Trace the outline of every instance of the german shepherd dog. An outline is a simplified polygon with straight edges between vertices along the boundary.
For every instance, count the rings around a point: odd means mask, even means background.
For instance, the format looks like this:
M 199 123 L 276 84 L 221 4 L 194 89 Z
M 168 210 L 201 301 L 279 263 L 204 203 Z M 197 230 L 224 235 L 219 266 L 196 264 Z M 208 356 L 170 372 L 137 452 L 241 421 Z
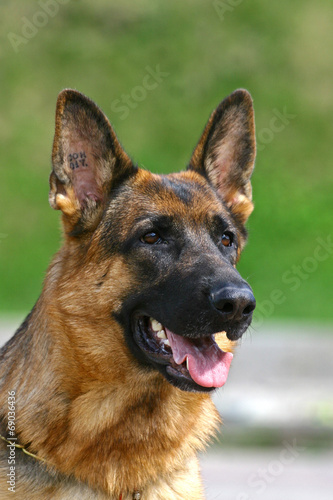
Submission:
M 245 223 L 253 208 L 250 181 L 255 159 L 254 115 L 251 97 L 246 90 L 238 90 L 222 101 L 210 117 L 186 170 L 168 175 L 156 175 L 135 166 L 120 144 L 106 116 L 92 101 L 77 91 L 68 89 L 61 92 L 57 102 L 49 201 L 52 207 L 62 211 L 64 243 L 48 268 L 40 298 L 22 325 L 0 352 L 0 425 L 1 499 L 62 500 L 197 500 L 204 499 L 197 456 L 219 427 L 219 417 L 209 394 L 226 382 L 234 345 L 250 325 L 255 302 L 251 288 L 235 269 L 246 240 Z

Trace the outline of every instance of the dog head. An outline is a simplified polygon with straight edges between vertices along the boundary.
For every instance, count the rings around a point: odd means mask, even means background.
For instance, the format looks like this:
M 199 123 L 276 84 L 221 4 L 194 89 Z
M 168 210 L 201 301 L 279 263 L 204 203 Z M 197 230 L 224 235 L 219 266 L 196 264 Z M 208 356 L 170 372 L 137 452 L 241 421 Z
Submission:
M 104 325 L 107 318 L 114 326 L 115 334 L 110 330 L 103 337 L 103 344 L 111 349 L 113 335 L 121 335 L 128 352 L 140 367 L 161 373 L 172 384 L 184 390 L 195 391 L 209 391 L 225 384 L 232 356 L 232 343 L 241 337 L 250 324 L 256 303 L 251 289 L 235 268 L 246 239 L 245 223 L 253 208 L 250 179 L 255 159 L 254 117 L 251 97 L 246 90 L 237 90 L 224 100 L 211 115 L 186 171 L 168 175 L 156 175 L 136 167 L 122 148 L 105 115 L 91 100 L 74 90 L 65 90 L 59 95 L 56 116 L 56 131 L 53 150 L 53 170 L 50 177 L 50 203 L 53 208 L 62 210 L 66 241 L 62 256 L 67 265 L 60 287 L 64 297 L 69 274 L 78 281 L 70 309 L 72 314 L 96 325 L 99 321 Z

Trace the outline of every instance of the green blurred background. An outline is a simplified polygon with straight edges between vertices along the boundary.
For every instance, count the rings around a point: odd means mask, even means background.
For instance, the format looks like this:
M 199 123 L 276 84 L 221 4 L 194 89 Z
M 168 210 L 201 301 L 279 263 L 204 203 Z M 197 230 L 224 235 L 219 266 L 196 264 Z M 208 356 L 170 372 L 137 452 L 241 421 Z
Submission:
M 58 92 L 65 87 L 76 88 L 93 99 L 109 117 L 125 149 L 139 165 L 156 172 L 165 173 L 184 168 L 212 109 L 228 94 L 238 87 L 247 88 L 253 96 L 256 115 L 258 152 L 253 183 L 255 210 L 249 222 L 250 239 L 240 264 L 240 270 L 253 286 L 258 302 L 255 325 L 266 319 L 287 318 L 327 321 L 333 318 L 331 283 L 333 267 L 332 191 L 333 83 L 333 3 L 329 0 L 310 1 L 304 0 L 271 2 L 263 1 L 146 0 L 114 2 L 109 0 L 15 0 L 2 0 L 0 8 L 0 89 L 0 313 L 20 313 L 30 311 L 40 292 L 44 274 L 51 257 L 60 245 L 60 215 L 48 206 L 48 179 L 54 127 L 54 111 Z M 159 73 L 154 88 L 146 89 L 147 75 L 154 71 Z

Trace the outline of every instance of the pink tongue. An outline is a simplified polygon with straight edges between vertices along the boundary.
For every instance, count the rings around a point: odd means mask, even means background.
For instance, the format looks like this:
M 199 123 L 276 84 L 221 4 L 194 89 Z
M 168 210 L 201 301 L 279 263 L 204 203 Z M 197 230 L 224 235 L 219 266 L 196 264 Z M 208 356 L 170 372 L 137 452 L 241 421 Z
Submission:
M 202 340 L 191 340 L 175 334 L 165 328 L 166 334 L 171 346 L 175 362 L 180 365 L 188 358 L 188 370 L 193 380 L 199 385 L 206 387 L 222 387 L 226 382 L 233 354 L 221 350 L 216 343 L 213 337 Z

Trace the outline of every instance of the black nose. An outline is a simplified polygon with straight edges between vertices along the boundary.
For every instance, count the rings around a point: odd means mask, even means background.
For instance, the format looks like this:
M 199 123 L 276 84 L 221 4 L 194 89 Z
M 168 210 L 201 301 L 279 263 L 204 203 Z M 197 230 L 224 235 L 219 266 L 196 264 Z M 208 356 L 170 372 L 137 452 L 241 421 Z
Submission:
M 213 290 L 210 295 L 212 303 L 216 309 L 218 309 L 220 313 L 224 317 L 225 321 L 232 321 L 230 320 L 239 321 L 246 320 L 252 313 L 256 306 L 256 302 L 253 293 L 249 286 L 245 284 L 238 285 L 240 286 L 230 285 Z

